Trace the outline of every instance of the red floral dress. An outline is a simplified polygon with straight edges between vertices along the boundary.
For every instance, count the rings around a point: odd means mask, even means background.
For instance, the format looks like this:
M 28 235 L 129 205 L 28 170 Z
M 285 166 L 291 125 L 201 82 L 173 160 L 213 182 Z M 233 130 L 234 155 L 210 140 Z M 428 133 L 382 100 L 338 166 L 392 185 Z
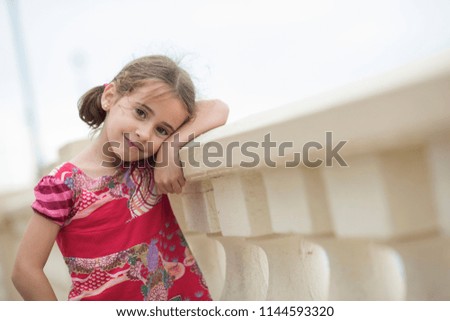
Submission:
M 33 210 L 61 226 L 56 240 L 71 275 L 72 285 L 68 298 L 72 300 L 210 300 L 210 294 L 197 264 L 191 253 L 175 218 L 166 195 L 159 196 L 154 193 L 153 172 L 151 167 L 140 168 L 135 164 L 128 168 L 121 169 L 114 176 L 105 176 L 95 179 L 88 177 L 81 169 L 70 163 L 64 163 L 47 176 L 43 177 L 35 188 L 36 199 L 32 206 Z

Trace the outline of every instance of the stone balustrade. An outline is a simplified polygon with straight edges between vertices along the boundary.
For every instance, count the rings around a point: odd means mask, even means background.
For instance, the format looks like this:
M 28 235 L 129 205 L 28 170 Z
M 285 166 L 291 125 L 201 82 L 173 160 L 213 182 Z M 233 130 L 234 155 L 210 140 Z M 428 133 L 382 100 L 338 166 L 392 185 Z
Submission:
M 450 51 L 438 55 L 392 72 L 244 119 L 205 133 L 180 151 L 187 183 L 181 195 L 169 195 L 173 209 L 216 300 L 450 300 L 450 144 Z M 18 299 L 17 295 L 8 282 L 14 252 L 28 213 L 24 210 L 31 201 L 30 191 L 24 191 L 17 203 L 8 195 L 1 197 L 0 222 L 2 253 L 0 257 L 0 299 Z M 55 268 L 50 274 L 61 298 L 65 297 L 68 285 L 64 267 Z M 59 263 L 60 257 L 54 256 L 49 261 Z M 61 159 L 69 159 L 65 150 Z M 302 162 L 295 165 L 297 155 Z
M 181 195 L 170 195 L 170 199 L 216 300 L 450 300 L 450 274 L 450 185 L 450 51 L 392 72 L 244 119 L 201 136 L 181 151 L 188 183 Z M 295 160 L 296 154 L 306 158 L 297 166 L 285 166 Z M 344 142 L 338 152 L 342 159 L 333 156 L 333 148 L 337 149 L 340 142 Z M 292 148 L 280 148 L 285 142 L 291 142 Z

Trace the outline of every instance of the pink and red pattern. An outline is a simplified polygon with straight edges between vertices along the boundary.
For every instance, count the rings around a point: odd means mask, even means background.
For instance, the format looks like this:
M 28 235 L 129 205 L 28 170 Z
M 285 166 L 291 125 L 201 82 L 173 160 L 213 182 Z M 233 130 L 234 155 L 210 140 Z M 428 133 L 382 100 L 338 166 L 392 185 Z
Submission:
M 93 179 L 83 173 L 81 169 L 70 163 L 64 163 L 49 175 L 42 178 L 35 189 L 36 200 L 32 206 L 35 212 L 44 216 L 62 227 L 56 239 L 68 267 L 72 280 L 72 286 L 68 300 L 211 300 L 209 292 L 197 264 L 190 251 L 174 216 L 166 195 L 158 196 L 154 191 L 151 168 L 126 167 L 116 175 Z

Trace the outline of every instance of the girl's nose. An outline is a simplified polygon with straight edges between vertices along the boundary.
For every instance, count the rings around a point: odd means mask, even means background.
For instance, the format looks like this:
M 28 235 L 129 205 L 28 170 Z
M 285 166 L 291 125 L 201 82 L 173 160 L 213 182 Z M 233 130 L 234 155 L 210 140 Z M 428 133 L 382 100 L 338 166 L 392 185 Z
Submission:
M 142 143 L 146 143 L 146 142 L 150 141 L 151 135 L 151 129 L 146 126 L 142 126 L 137 128 L 135 133 L 138 136 Z

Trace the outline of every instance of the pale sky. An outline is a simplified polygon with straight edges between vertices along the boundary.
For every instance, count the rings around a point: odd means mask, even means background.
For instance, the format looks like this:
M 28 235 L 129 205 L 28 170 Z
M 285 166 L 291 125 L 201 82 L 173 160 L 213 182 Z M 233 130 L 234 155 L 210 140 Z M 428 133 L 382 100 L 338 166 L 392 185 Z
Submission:
M 230 107 L 230 123 L 267 109 L 274 109 L 285 104 L 387 71 L 406 63 L 432 55 L 450 47 L 450 0 L 380 0 L 376 1 L 346 0 L 337 1 L 313 0 L 229 0 L 225 1 L 175 0 L 150 1 L 146 0 L 74 0 L 68 1 L 46 0 L 17 0 L 23 42 L 33 87 L 32 104 L 38 116 L 39 133 L 33 137 L 33 142 L 40 141 L 44 161 L 48 163 L 56 161 L 58 148 L 71 141 L 86 138 L 89 131 L 78 117 L 76 103 L 79 97 L 89 88 L 107 82 L 131 59 L 148 54 L 167 54 L 175 59 L 183 57 L 182 64 L 193 76 L 201 98 L 222 98 Z M 6 2 L 12 0 L 0 0 L 0 133 L 0 141 L 3 151 L 0 163 L 3 173 L 0 179 L 0 191 L 22 188 L 34 183 L 32 154 L 25 119 L 23 94 L 18 74 L 18 62 Z

